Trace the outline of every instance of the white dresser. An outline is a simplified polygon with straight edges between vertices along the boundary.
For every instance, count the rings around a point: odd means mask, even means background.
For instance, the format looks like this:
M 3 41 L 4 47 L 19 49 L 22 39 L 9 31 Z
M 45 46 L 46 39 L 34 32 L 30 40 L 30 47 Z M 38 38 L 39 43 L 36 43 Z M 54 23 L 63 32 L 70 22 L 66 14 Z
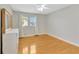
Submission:
M 5 33 L 3 35 L 3 53 L 6 54 L 16 54 L 18 50 L 18 45 L 19 37 L 19 33 L 18 29 L 11 29 L 13 30 L 7 29 Z

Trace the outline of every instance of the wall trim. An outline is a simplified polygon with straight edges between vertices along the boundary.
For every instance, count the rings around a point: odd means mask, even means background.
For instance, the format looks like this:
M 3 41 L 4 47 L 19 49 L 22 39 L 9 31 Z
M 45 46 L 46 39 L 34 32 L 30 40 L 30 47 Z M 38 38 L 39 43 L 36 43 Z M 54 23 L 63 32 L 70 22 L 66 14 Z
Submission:
M 19 37 L 26 37 L 38 35 L 48 34 L 46 33 L 37 33 L 39 34 L 34 34 L 26 35 L 22 35 Z
M 47 34 L 53 37 L 58 38 L 58 39 L 68 43 L 73 45 L 79 47 L 79 44 L 77 44 L 73 42 L 66 40 L 58 36 L 51 34 Z

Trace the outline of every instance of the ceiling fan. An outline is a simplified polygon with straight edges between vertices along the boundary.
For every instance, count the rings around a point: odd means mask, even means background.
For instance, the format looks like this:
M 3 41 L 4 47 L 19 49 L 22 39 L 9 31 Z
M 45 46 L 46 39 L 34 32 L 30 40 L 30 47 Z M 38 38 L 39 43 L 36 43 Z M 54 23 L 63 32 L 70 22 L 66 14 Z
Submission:
M 44 4 L 40 5 L 37 9 L 39 11 L 43 12 L 45 10 L 49 9 L 46 4 Z

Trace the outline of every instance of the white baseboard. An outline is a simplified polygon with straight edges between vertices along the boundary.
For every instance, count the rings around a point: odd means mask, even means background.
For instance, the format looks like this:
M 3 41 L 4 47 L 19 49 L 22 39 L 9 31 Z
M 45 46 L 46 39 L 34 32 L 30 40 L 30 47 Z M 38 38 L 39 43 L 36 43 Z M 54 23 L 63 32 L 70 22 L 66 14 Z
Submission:
M 25 37 L 37 35 L 48 34 L 46 33 L 37 33 L 39 34 L 35 34 L 25 35 L 19 36 L 21 37 Z
M 73 45 L 79 47 L 79 44 L 77 44 L 73 42 L 69 41 L 57 36 L 52 34 L 47 34 L 53 37 L 58 38 L 58 39 L 68 43 Z

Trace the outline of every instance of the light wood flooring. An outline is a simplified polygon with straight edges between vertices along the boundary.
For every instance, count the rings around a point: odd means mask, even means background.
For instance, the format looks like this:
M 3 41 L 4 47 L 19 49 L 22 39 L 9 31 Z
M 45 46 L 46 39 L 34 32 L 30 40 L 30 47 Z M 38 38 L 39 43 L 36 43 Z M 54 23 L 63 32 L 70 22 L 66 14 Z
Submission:
M 25 37 L 21 37 L 19 41 L 19 45 L 18 52 L 20 54 L 78 54 L 79 52 L 79 47 L 72 45 L 66 42 L 60 40 L 54 37 L 52 37 L 48 35 L 44 34 L 44 35 L 35 36 Z

